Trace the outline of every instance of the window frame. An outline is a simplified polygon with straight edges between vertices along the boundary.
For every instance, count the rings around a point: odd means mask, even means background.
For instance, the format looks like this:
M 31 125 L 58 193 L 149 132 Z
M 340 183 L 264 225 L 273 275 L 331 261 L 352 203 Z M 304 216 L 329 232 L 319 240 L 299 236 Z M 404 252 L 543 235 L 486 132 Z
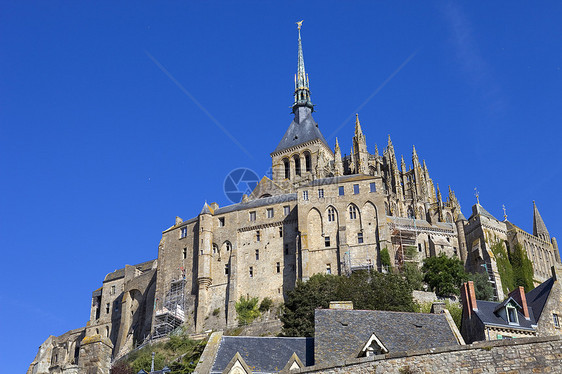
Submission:
M 353 187 L 353 194 L 356 195 L 360 193 L 360 189 L 359 184 L 354 184 Z
M 257 216 L 256 211 L 250 211 L 249 214 L 249 221 L 251 222 L 255 222 L 257 218 Z
M 267 208 L 266 210 L 267 218 L 274 218 L 274 208 Z

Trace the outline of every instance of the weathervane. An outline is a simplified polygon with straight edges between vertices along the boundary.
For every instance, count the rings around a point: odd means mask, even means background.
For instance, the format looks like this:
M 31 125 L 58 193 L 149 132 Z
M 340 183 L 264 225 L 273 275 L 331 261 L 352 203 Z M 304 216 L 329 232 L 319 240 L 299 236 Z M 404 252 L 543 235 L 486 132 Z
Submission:
M 506 209 L 505 205 L 502 205 L 503 210 L 504 214 L 504 220 L 507 221 L 507 218 Z
M 300 30 L 302 26 L 303 20 L 300 21 L 295 23 L 298 25 L 298 30 Z
M 477 204 L 480 205 L 479 200 L 479 193 L 476 187 L 474 189 L 476 198 L 477 200 Z

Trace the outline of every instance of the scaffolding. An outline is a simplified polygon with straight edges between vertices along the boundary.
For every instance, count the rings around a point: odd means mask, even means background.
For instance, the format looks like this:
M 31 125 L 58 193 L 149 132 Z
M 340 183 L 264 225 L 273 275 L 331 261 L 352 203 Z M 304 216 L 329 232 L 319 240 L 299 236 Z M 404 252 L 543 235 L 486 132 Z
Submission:
M 185 300 L 184 291 L 186 282 L 185 278 L 180 280 L 173 280 L 170 285 L 170 289 L 166 294 L 162 308 L 156 311 L 155 316 L 155 323 L 154 332 L 152 338 L 156 339 L 167 335 L 180 326 L 185 320 Z
M 363 261 L 356 259 L 352 262 L 351 255 L 351 248 L 344 253 L 344 260 L 342 264 L 342 274 L 350 276 L 352 272 L 362 270 L 366 270 L 370 271 L 374 269 L 374 265 L 371 259 L 367 258 Z
M 392 225 L 392 233 L 391 238 L 393 246 L 396 250 L 396 261 L 397 265 L 401 267 L 407 262 L 413 262 L 416 260 L 414 258 L 417 247 L 417 229 L 414 222 L 414 228 L 406 227 L 401 227 L 398 225 Z

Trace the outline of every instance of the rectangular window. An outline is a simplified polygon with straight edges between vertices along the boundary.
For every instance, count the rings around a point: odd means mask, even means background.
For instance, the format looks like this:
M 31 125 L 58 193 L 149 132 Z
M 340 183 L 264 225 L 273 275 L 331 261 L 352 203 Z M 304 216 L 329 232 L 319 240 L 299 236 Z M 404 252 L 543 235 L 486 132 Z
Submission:
M 560 322 L 559 315 L 554 313 L 553 316 L 553 318 L 554 326 L 558 328 L 560 327 Z
M 187 247 L 183 248 L 183 259 L 186 259 L 187 257 L 187 248 L 185 248 Z
M 303 200 L 308 201 L 308 191 L 303 191 Z
M 287 216 L 290 214 L 290 206 L 284 206 L 284 215 Z
M 359 184 L 354 184 L 353 187 L 354 194 L 359 194 Z
M 515 307 L 506 307 L 506 313 L 508 318 L 508 322 L 511 324 L 518 324 L 517 315 L 517 311 Z
M 185 238 L 187 235 L 187 227 L 182 227 L 180 233 L 180 238 Z
M 110 303 L 107 303 L 106 306 L 106 314 L 109 314 L 110 310 Z
M 259 230 L 257 230 L 256 233 L 256 241 L 258 241 L 258 243 L 261 239 L 261 235 Z
M 259 249 L 256 249 L 255 252 L 255 259 L 258 260 L 259 260 Z
M 324 198 L 324 191 L 323 189 L 319 189 L 318 192 L 318 197 L 320 198 Z
M 418 251 L 421 252 L 422 252 L 422 247 L 421 243 L 418 243 Z
M 276 265 L 276 272 L 279 273 L 280 273 L 281 266 L 280 268 L 280 262 L 277 262 Z
M 339 196 L 344 196 L 344 186 L 340 186 L 339 189 Z
M 376 186 L 375 182 L 371 182 L 370 185 L 370 192 L 376 192 Z
M 219 220 L 219 227 L 224 227 L 225 225 L 225 219 L 224 217 L 220 217 Z
M 363 233 L 359 232 L 361 233 L 358 233 L 357 238 L 358 244 L 362 244 L 363 242 Z
M 110 293 L 111 295 L 115 294 L 116 289 L 115 285 L 112 285 L 111 287 L 111 291 Z
M 325 247 L 330 247 L 330 238 L 329 236 L 325 236 Z
M 267 218 L 273 218 L 274 216 L 274 209 L 272 208 L 268 208 L 267 211 Z
M 250 266 L 249 269 L 249 277 L 252 278 L 253 278 L 254 274 L 253 271 L 253 267 Z
M 229 265 L 227 264 L 225 264 L 224 270 L 224 274 L 227 275 L 229 275 Z
M 279 237 L 283 237 L 283 227 L 279 227 Z
M 331 268 L 331 264 L 329 263 L 327 264 L 326 265 L 326 274 L 330 274 L 332 273 Z
M 285 243 L 284 250 L 285 255 L 288 255 L 289 253 L 289 246 L 290 245 L 286 244 Z
M 254 211 L 250 212 L 249 213 L 249 220 L 252 221 L 256 221 L 256 212 Z

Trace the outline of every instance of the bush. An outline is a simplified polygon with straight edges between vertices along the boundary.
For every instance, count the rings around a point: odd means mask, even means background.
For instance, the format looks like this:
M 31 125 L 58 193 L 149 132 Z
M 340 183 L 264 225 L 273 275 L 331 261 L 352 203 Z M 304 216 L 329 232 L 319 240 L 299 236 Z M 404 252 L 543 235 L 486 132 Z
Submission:
M 521 244 L 517 243 L 510 257 L 510 261 L 513 269 L 514 288 L 522 285 L 527 293 L 534 288 L 534 284 L 533 280 L 534 274 L 532 263 L 528 258 L 527 254 L 525 250 Z
M 490 301 L 494 300 L 494 289 L 492 285 L 489 280 L 489 277 L 487 273 L 472 273 L 468 274 L 468 278 L 474 282 L 475 294 L 477 300 Z
M 273 305 L 273 302 L 271 298 L 267 297 L 261 301 L 259 308 L 259 311 L 262 313 L 269 311 Z
M 248 325 L 260 316 L 260 312 L 258 308 L 258 303 L 259 299 L 257 297 L 253 297 L 253 298 L 241 296 L 238 302 L 236 302 L 235 307 L 238 315 L 239 325 Z
M 503 294 L 507 295 L 514 287 L 513 269 L 507 252 L 502 242 L 498 241 L 492 245 L 491 249 L 496 261 L 496 264 L 502 285 Z

